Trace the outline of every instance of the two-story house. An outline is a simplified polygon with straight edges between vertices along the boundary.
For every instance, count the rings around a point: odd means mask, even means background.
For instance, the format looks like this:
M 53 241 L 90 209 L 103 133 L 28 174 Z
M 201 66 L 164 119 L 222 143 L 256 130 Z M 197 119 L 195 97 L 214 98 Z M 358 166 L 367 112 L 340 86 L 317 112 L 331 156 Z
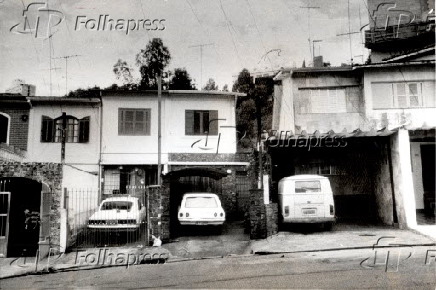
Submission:
M 206 188 L 205 183 L 193 178 L 186 178 L 178 184 L 173 186 L 171 194 L 173 209 L 175 213 L 184 190 L 220 190 L 224 208 L 229 216 L 238 212 L 237 190 L 238 182 L 244 182 L 249 164 L 246 154 L 237 154 L 236 149 L 239 136 L 236 131 L 235 104 L 238 93 L 209 91 L 169 91 L 162 92 L 161 103 L 161 147 L 159 153 L 158 142 L 158 127 L 159 120 L 157 91 L 136 92 L 132 91 L 102 91 L 101 99 L 102 105 L 102 141 L 100 155 L 100 162 L 102 174 L 102 196 L 118 193 L 140 194 L 147 185 L 157 184 L 159 157 L 163 176 L 178 170 L 199 168 L 224 171 L 228 176 L 222 180 L 218 188 Z M 189 182 L 191 186 L 186 187 Z

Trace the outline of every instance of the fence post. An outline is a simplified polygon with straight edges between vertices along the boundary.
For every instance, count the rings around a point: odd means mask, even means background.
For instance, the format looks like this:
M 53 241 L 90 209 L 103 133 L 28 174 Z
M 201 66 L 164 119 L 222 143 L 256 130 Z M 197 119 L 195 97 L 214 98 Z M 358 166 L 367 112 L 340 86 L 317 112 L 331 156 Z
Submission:
M 69 233 L 68 218 L 68 192 L 67 188 L 64 188 L 63 195 L 63 204 L 61 209 L 60 210 L 60 252 L 64 253 L 66 250 L 68 246 Z
M 149 246 L 150 244 L 150 217 L 149 200 L 149 193 L 150 191 L 148 185 L 146 188 L 146 210 L 147 214 L 146 219 L 147 219 L 146 242 L 146 246 Z

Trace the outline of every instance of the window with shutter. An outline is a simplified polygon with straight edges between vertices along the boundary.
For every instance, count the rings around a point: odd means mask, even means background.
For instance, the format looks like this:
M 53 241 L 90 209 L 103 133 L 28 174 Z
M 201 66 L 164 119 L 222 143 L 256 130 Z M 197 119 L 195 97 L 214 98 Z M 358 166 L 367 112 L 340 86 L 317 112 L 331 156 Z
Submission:
M 150 131 L 151 123 L 150 121 L 151 117 L 151 109 L 130 109 L 120 108 L 119 110 L 118 127 L 118 131 L 119 135 L 132 136 L 141 136 L 150 135 Z
M 54 120 L 46 116 L 42 116 L 41 135 L 41 142 L 54 142 Z
M 185 135 L 218 135 L 218 110 L 185 110 Z
M 79 120 L 79 143 L 85 143 L 89 141 L 89 126 L 90 126 L 89 122 L 90 118 L 88 117 Z

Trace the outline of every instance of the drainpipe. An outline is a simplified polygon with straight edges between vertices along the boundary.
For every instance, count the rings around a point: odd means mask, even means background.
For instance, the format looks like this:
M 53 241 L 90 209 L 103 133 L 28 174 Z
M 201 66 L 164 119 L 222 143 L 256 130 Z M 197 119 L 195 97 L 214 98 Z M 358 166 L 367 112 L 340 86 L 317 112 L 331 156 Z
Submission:
M 99 193 L 98 202 L 100 204 L 102 197 L 102 181 L 101 183 L 102 175 L 102 168 L 101 164 L 102 154 L 102 149 L 103 121 L 103 108 L 102 95 L 102 91 L 100 90 L 99 98 L 100 100 L 100 111 L 99 109 L 100 117 L 100 123 L 99 142 L 99 153 L 98 168 L 99 166 L 98 175 L 98 189 Z

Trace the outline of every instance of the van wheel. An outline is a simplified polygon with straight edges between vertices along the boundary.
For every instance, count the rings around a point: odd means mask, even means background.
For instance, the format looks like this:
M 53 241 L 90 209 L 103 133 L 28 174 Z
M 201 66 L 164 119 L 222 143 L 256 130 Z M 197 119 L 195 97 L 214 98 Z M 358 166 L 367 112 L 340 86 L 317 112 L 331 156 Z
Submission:
M 324 223 L 324 229 L 327 231 L 331 231 L 333 227 L 333 223 L 331 222 L 326 222 L 328 223 Z

